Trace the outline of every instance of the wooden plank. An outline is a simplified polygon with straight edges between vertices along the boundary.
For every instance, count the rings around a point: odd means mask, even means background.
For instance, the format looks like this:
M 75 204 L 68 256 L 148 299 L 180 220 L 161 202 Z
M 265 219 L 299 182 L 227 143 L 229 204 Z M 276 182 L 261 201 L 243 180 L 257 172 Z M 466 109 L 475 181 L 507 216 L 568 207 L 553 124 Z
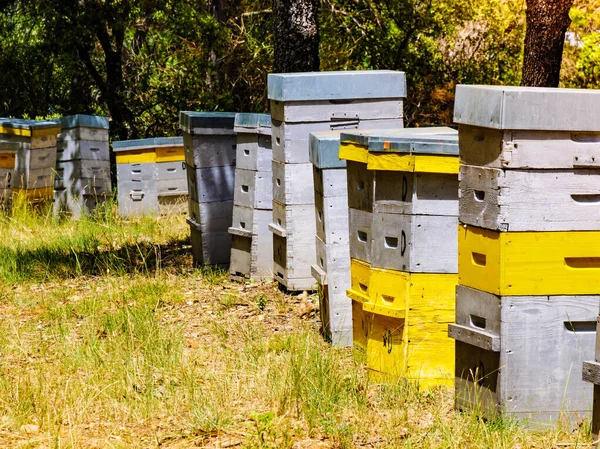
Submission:
M 347 198 L 347 173 L 345 167 L 341 169 L 321 169 L 313 165 L 313 175 L 315 192 L 326 197 L 342 197 Z
M 376 171 L 374 181 L 374 211 L 380 213 L 412 214 L 421 215 L 439 215 L 458 216 L 458 176 L 451 174 L 417 173 L 406 172 Z
M 232 223 L 233 205 L 232 201 L 228 201 L 204 203 L 199 203 L 191 199 L 188 204 L 190 209 L 190 218 L 194 221 L 195 225 L 201 232 L 209 234 L 212 233 L 220 233 L 227 232 Z
M 338 121 L 332 120 L 327 116 L 318 121 L 310 121 L 302 120 L 298 123 L 276 120 L 274 115 L 272 132 L 273 134 L 273 159 L 280 162 L 293 163 L 307 163 L 311 162 L 310 155 L 310 133 L 330 132 L 334 130 L 363 129 L 383 129 L 396 126 L 402 126 L 402 119 L 388 119 L 377 117 L 371 120 Z
M 273 161 L 272 166 L 272 184 L 273 200 L 286 205 L 314 205 L 314 196 L 313 171 L 312 164 L 308 163 L 302 164 L 285 164 L 277 161 Z
M 49 167 L 45 168 L 35 169 L 22 172 L 15 171 L 13 179 L 13 188 L 18 189 L 24 189 L 28 190 L 35 189 L 41 189 L 55 186 L 54 185 L 55 170 L 54 167 Z
M 591 387 L 580 380 L 583 361 L 589 359 L 595 344 L 595 318 L 597 314 L 599 296 L 514 296 L 497 298 L 501 312 L 500 351 L 496 353 L 457 341 L 456 348 L 457 404 L 460 408 L 480 412 L 485 418 L 503 414 L 511 417 L 528 418 L 528 427 L 541 427 L 550 425 L 558 419 L 574 420 L 590 414 L 591 406 Z M 471 295 L 485 298 L 488 294 L 471 289 Z M 457 295 L 457 310 L 462 307 L 463 296 Z M 472 373 L 476 368 L 480 377 L 474 383 Z M 499 307 L 494 304 L 492 314 Z
M 183 141 L 181 141 L 181 145 L 177 146 L 160 146 L 156 147 L 156 160 L 158 163 L 179 162 L 185 161 L 185 153 L 183 145 Z
M 474 126 L 462 125 L 459 127 L 460 143 L 460 159 L 463 164 L 493 168 L 522 169 L 562 169 L 585 168 L 600 168 L 600 131 L 592 132 L 562 131 L 510 130 L 505 131 Z
M 600 233 L 592 231 L 554 232 L 498 232 L 463 225 L 459 227 L 458 261 L 460 284 L 499 295 L 531 295 L 592 294 L 599 291 L 600 285 L 600 257 Z
M 584 361 L 582 371 L 582 378 L 585 382 L 589 382 L 595 385 L 600 385 L 600 362 L 592 361 Z
M 202 135 L 234 135 L 234 126 L 236 113 L 231 112 L 185 111 L 180 111 L 179 116 L 179 124 L 184 133 Z
M 459 170 L 459 160 L 456 156 L 433 155 L 408 155 L 392 153 L 373 153 L 369 152 L 367 166 L 369 170 L 383 170 L 409 172 L 442 173 L 457 174 Z
M 110 161 L 79 160 L 74 161 L 58 161 L 56 164 L 56 179 L 68 179 L 85 178 L 89 179 L 94 178 L 110 178 Z
M 122 216 L 127 217 L 139 215 L 154 215 L 158 213 L 158 203 L 156 182 L 152 181 L 133 180 L 131 181 L 119 181 L 117 198 L 119 207 L 119 212 Z
M 195 168 L 202 168 L 235 165 L 236 157 L 236 148 L 237 138 L 235 134 L 217 135 L 192 135 L 185 133 L 184 138 L 185 161 L 188 165 Z
M 343 197 L 331 197 L 323 198 L 320 194 L 315 193 L 316 231 L 317 236 L 326 243 L 333 243 L 342 244 L 348 247 L 349 237 L 349 214 L 347 204 L 347 198 Z
M 63 126 L 60 133 L 57 137 L 57 145 L 59 140 L 64 142 L 75 141 L 88 141 L 109 142 L 109 129 L 92 128 L 86 127 L 64 128 Z
M 187 179 L 166 179 L 166 180 L 160 178 L 157 182 L 157 191 L 159 196 L 188 196 L 188 190 Z
M 231 235 L 228 233 L 202 233 L 194 224 L 190 224 L 191 241 L 192 245 L 191 251 L 193 256 L 194 264 L 197 266 L 209 265 L 228 266 L 230 261 L 231 243 Z
M 235 173 L 235 166 L 226 166 L 202 168 L 195 169 L 189 166 L 186 170 L 188 182 L 188 191 L 191 199 L 198 202 L 204 202 L 227 201 L 233 200 L 233 196 Z
M 584 89 L 565 89 L 533 87 L 457 85 L 456 89 L 454 115 L 455 123 L 498 129 L 587 131 L 600 131 L 600 91 Z
M 155 163 L 134 163 L 130 164 L 116 164 L 118 184 L 119 186 L 122 182 L 126 182 L 137 181 L 135 182 L 146 181 L 156 183 L 158 174 Z
M 273 237 L 267 226 L 271 221 L 272 215 L 270 211 L 255 210 L 253 214 L 253 224 L 249 237 L 239 235 L 232 231 L 240 228 L 232 228 L 235 224 L 235 209 L 239 208 L 234 205 L 234 224 L 229 229 L 229 233 L 232 234 L 232 243 L 230 273 L 234 276 L 240 276 L 246 278 L 252 278 L 257 280 L 270 277 L 272 276 L 273 262 Z
M 374 213 L 372 229 L 371 264 L 375 267 L 412 272 L 443 273 L 457 273 L 458 269 L 457 258 L 457 242 L 454 230 L 459 218 L 451 216 L 435 216 Z
M 236 168 L 235 175 L 234 200 L 234 204 L 240 206 L 266 210 L 271 209 L 273 200 L 272 193 L 272 172 L 260 172 Z
M 15 171 L 23 173 L 31 170 L 42 169 L 56 166 L 56 148 L 34 149 L 28 149 L 21 147 L 17 153 L 16 158 Z
M 263 171 L 272 171 L 272 145 L 271 136 L 255 134 L 237 133 L 236 156 L 236 168 L 248 170 Z
M 373 212 L 374 192 L 374 183 L 375 175 L 373 171 L 367 170 L 366 164 L 353 161 L 348 161 L 347 170 L 347 184 L 348 206 L 350 208 L 368 212 Z
M 372 230 L 373 218 L 372 213 L 356 209 L 349 208 L 349 239 L 350 255 L 352 258 L 360 260 L 370 264 L 372 255 Z
M 109 150 L 109 145 L 108 140 L 78 139 L 71 140 L 64 140 L 60 146 L 57 146 L 57 161 L 66 161 L 82 159 L 89 160 L 107 161 L 110 159 Z M 88 137 L 95 137 L 93 136 L 85 136 Z
M 186 175 L 187 164 L 182 161 L 175 161 L 173 162 L 160 162 L 156 164 L 157 176 L 157 180 L 182 180 L 187 186 L 187 173 Z
M 461 166 L 461 191 L 460 206 L 462 222 L 488 229 L 504 231 L 567 231 L 598 230 L 600 221 L 600 195 L 597 187 L 600 176 L 600 170 L 505 170 L 468 166 Z

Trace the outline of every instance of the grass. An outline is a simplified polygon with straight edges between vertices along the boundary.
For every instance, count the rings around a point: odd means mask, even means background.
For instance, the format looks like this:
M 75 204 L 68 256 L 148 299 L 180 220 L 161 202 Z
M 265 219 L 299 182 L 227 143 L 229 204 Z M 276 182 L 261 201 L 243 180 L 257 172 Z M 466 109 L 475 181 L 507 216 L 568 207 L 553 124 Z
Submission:
M 320 338 L 317 317 L 300 318 L 301 298 L 283 294 L 274 284 L 232 284 L 223 270 L 193 269 L 188 251 L 188 229 L 182 217 L 122 221 L 109 207 L 100 216 L 77 221 L 55 221 L 49 213 L 21 210 L 0 219 L 0 368 L 0 448 L 186 448 L 197 447 L 299 448 L 518 448 L 591 447 L 588 424 L 573 431 L 558 429 L 535 433 L 526 432 L 510 421 L 487 422 L 453 410 L 453 391 L 441 388 L 425 393 L 405 381 L 376 383 L 370 380 L 358 355 L 347 349 L 333 349 Z

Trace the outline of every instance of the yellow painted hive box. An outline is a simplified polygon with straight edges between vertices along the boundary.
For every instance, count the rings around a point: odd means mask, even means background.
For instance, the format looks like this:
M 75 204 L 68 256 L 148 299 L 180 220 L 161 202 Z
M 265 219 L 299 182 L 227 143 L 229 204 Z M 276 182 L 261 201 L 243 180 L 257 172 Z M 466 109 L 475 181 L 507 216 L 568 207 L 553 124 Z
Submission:
M 565 295 L 580 295 L 597 294 L 600 289 L 600 231 L 538 232 L 501 232 L 460 224 L 459 229 L 458 256 L 459 260 L 459 284 L 502 296 Z
M 18 188 L 12 189 L 13 201 L 17 201 L 49 200 L 53 200 L 54 191 L 53 187 L 43 187 L 45 188 L 25 189 L 20 189 Z
M 351 288 L 347 291 L 347 295 L 352 301 L 353 340 L 354 348 L 365 352 L 367 348 L 368 337 L 365 316 L 363 309 L 363 303 L 369 300 L 368 292 L 370 276 L 370 264 L 356 259 L 351 259 Z
M 353 334 L 355 347 L 366 351 L 366 363 L 374 377 L 404 378 L 417 381 L 423 387 L 452 384 L 454 377 L 454 340 L 448 337 L 447 330 L 448 324 L 455 321 L 455 290 L 457 282 L 457 274 L 433 274 L 411 273 L 373 268 L 359 261 L 352 260 L 351 267 L 352 288 L 347 293 L 353 301 Z M 364 295 L 364 289 L 357 292 L 361 284 L 367 287 L 368 297 Z M 369 270 L 368 282 L 364 280 L 364 268 Z

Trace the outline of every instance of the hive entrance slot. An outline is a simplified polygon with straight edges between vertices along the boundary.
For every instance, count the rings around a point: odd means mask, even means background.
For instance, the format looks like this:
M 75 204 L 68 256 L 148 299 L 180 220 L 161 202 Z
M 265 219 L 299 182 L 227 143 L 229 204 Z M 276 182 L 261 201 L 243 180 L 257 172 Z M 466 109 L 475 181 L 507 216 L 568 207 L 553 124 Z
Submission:
M 398 247 L 398 238 L 394 237 L 384 237 L 384 243 L 386 248 L 395 249 Z
M 563 323 L 565 328 L 568 331 L 577 333 L 586 332 L 596 332 L 596 325 L 597 325 L 596 321 L 567 321 Z
M 600 194 L 574 194 L 570 196 L 576 203 L 585 204 L 592 204 L 599 203 L 600 201 Z
M 470 315 L 471 324 L 472 326 L 477 328 L 484 329 L 486 328 L 486 319 L 482 317 L 475 315 Z
M 358 231 L 357 233 L 357 237 L 360 242 L 366 243 L 368 239 L 368 237 L 367 233 L 362 231 Z
M 600 268 L 600 257 L 567 257 L 563 260 L 565 260 L 565 265 L 571 268 L 576 269 L 595 269 Z
M 483 202 L 485 198 L 485 192 L 480 190 L 474 190 L 474 192 L 475 200 L 479 202 Z
M 472 260 L 473 264 L 480 266 L 486 266 L 487 260 L 485 259 L 487 259 L 485 254 L 478 253 L 476 252 L 472 252 Z

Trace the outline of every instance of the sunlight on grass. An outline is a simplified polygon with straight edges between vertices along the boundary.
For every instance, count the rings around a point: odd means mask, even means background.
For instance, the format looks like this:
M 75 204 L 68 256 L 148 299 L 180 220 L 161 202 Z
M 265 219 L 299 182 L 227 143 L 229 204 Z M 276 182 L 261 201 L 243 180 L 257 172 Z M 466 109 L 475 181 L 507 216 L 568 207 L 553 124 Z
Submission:
M 381 383 L 370 380 L 363 363 L 364 356 L 351 350 L 332 348 L 321 339 L 317 318 L 299 319 L 299 299 L 283 293 L 272 284 L 232 284 L 223 270 L 194 269 L 186 246 L 188 229 L 182 217 L 148 218 L 124 221 L 109 211 L 80 221 L 58 221 L 42 213 L 22 211 L 0 219 L 0 354 L 0 447 L 114 448 L 145 447 L 189 448 L 204 447 L 295 448 L 312 447 L 342 448 L 365 447 L 388 448 L 548 448 L 560 443 L 569 447 L 589 447 L 590 437 L 588 423 L 573 432 L 563 428 L 530 434 L 510 421 L 487 422 L 453 410 L 453 390 L 442 388 L 423 393 L 414 383 L 390 380 Z

